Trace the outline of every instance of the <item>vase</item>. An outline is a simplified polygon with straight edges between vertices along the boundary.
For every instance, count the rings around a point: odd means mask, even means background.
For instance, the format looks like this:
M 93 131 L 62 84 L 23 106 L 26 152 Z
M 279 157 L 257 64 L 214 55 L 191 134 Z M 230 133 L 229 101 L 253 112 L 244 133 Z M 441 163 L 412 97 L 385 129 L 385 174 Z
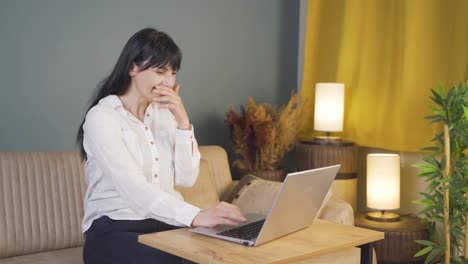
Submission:
M 282 168 L 280 168 L 273 170 L 255 170 L 243 169 L 235 168 L 237 177 L 236 176 L 237 180 L 240 180 L 244 175 L 249 174 L 250 174 L 265 180 L 275 181 L 282 182 L 284 179 L 286 175 L 286 170 Z

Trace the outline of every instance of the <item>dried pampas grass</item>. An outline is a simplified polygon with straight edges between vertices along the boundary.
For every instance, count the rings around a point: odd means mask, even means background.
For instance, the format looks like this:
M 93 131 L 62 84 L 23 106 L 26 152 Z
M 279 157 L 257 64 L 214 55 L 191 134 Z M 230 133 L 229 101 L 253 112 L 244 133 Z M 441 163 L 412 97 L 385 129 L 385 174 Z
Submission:
M 273 170 L 278 168 L 281 160 L 286 152 L 292 150 L 300 125 L 301 115 L 302 109 L 299 103 L 298 94 L 294 92 L 286 106 L 278 108 L 266 103 L 258 104 L 249 96 L 247 107 L 241 107 L 241 114 L 237 113 L 232 107 L 226 114 L 226 122 L 229 127 L 231 138 L 235 152 L 239 157 L 233 164 L 241 169 L 258 170 Z

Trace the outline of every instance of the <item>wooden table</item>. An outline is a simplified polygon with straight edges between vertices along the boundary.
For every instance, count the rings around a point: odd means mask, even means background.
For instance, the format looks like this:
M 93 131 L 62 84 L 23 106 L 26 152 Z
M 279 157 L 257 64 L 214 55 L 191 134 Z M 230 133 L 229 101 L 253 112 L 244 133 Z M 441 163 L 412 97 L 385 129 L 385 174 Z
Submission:
M 139 236 L 138 242 L 198 263 L 288 263 L 304 260 L 353 247 L 361 247 L 361 263 L 372 263 L 372 256 L 373 242 L 384 238 L 384 233 L 352 226 L 336 224 L 317 219 L 310 227 L 255 247 L 249 247 L 234 243 L 189 232 L 186 228 L 144 235 Z

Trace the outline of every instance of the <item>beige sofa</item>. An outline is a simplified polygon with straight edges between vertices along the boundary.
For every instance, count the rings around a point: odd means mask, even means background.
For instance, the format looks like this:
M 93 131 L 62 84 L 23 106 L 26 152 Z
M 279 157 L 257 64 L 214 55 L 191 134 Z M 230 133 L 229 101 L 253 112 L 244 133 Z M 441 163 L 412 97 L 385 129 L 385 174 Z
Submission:
M 49 264 L 62 263 L 72 264 L 77 263 L 82 263 L 82 253 L 83 237 L 81 231 L 81 224 L 83 213 L 83 199 L 86 187 L 83 167 L 78 152 L 0 152 L 0 190 L 1 194 L 0 213 L 0 263 L 45 263 Z M 218 146 L 199 146 L 202 156 L 199 180 L 192 189 L 179 189 L 187 201 L 203 208 L 218 203 L 221 197 L 226 197 L 236 184 L 232 182 L 226 152 Z M 332 199 L 321 214 L 332 218 L 338 215 L 352 215 L 352 208 L 345 203 Z M 359 262 L 359 256 L 353 248 L 338 257 L 333 256 L 306 263 L 327 263 L 327 258 L 332 262 L 340 260 L 344 263 Z M 330 219 L 337 221 L 352 221 L 352 219 Z M 355 256 L 352 262 L 349 256 Z

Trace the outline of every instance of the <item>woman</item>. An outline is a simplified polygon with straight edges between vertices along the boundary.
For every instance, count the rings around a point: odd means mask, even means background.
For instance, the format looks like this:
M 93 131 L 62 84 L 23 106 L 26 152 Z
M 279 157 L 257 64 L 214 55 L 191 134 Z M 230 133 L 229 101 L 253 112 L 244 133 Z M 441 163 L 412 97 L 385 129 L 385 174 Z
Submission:
M 228 203 L 221 203 L 209 209 L 200 209 L 183 201 L 182 196 L 174 189 L 175 185 L 189 187 L 194 184 L 198 176 L 200 155 L 192 126 L 179 94 L 180 85 L 175 83 L 175 78 L 181 62 L 181 50 L 166 33 L 150 28 L 146 28 L 134 34 L 125 45 L 111 74 L 99 84 L 97 92 L 79 130 L 77 138 L 85 164 L 85 170 L 87 187 L 82 228 L 85 235 L 84 255 L 84 263 L 179 263 L 181 259 L 167 253 L 137 243 L 137 235 L 173 229 L 182 226 L 202 226 L 211 227 L 220 224 L 236 225 L 246 220 L 238 208 Z

